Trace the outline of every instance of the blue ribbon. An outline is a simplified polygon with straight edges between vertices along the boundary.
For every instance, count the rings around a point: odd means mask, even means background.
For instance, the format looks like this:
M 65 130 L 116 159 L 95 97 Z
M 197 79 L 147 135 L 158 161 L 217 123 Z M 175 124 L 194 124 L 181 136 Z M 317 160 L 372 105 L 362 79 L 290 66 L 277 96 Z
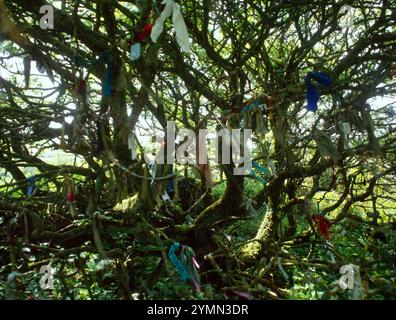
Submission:
M 103 92 L 102 90 L 103 97 L 110 97 L 112 94 L 112 81 L 113 83 L 112 74 L 112 65 L 111 56 L 109 56 L 107 60 L 107 66 L 104 77 L 103 84 Z
M 255 108 L 260 106 L 260 105 L 259 101 L 256 100 L 254 101 L 250 104 L 242 108 L 241 113 L 249 111 Z
M 168 194 L 175 191 L 173 178 L 171 178 L 173 177 L 169 178 L 167 183 L 166 190 Z M 173 174 L 173 164 L 171 164 L 170 167 L 170 174 Z
M 262 173 L 265 174 L 269 174 L 269 170 L 263 167 L 257 163 L 253 161 L 252 162 L 253 169 L 254 168 L 258 170 Z M 265 184 L 267 183 L 267 180 L 263 178 L 256 174 L 255 173 L 252 168 L 252 171 L 251 169 L 250 174 L 258 180 Z
M 182 281 L 192 280 L 192 278 L 188 271 L 188 270 L 178 258 L 176 255 L 176 251 L 180 250 L 181 245 L 177 242 L 176 242 L 174 243 L 173 243 L 169 250 L 168 255 L 169 258 L 177 269 Z
M 110 97 L 112 94 L 112 85 L 113 81 L 112 66 L 112 58 L 109 52 L 105 51 L 106 52 L 101 53 L 99 57 L 95 61 L 91 62 L 87 62 L 84 58 L 78 55 L 74 56 L 74 61 L 77 67 L 87 67 L 88 69 L 87 76 L 86 74 L 85 80 L 87 80 L 90 74 L 94 68 L 99 62 L 103 62 L 107 65 L 106 68 L 104 77 L 103 82 L 102 93 L 103 97 Z
M 138 42 L 131 45 L 130 54 L 130 59 L 131 61 L 135 61 L 139 59 L 141 54 L 141 46 L 140 42 Z
M 314 80 L 321 85 L 326 87 L 330 87 L 332 83 L 332 81 L 331 77 L 327 74 L 323 72 L 309 72 L 304 78 L 307 88 L 306 95 L 307 103 L 307 107 L 308 111 L 311 111 L 316 112 L 318 107 L 319 95 L 319 93 L 316 87 L 311 82 L 311 80 Z
M 332 83 L 332 81 L 331 77 L 327 74 L 323 72 L 310 72 L 309 71 L 308 76 L 315 80 L 321 85 L 326 87 L 330 87 Z
M 262 183 L 265 184 L 267 183 L 267 180 L 257 175 L 252 171 L 250 173 L 251 175 Z
M 257 163 L 253 161 L 252 162 L 252 166 L 262 172 L 262 173 L 267 174 L 269 173 L 268 169 L 267 169 L 263 167 Z
M 28 183 L 27 194 L 29 196 L 33 195 L 33 193 L 35 186 L 35 176 L 32 176 L 27 179 Z

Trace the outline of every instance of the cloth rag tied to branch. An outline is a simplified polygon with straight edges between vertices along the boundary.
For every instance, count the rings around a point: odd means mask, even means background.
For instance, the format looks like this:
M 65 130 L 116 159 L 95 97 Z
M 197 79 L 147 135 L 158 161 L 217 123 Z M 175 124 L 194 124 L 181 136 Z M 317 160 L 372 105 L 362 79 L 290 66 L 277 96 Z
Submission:
M 157 42 L 158 38 L 162 32 L 164 23 L 166 19 L 172 15 L 172 20 L 176 35 L 176 39 L 178 43 L 182 50 L 186 52 L 190 51 L 190 41 L 188 33 L 183 17 L 181 13 L 180 5 L 172 0 L 163 0 L 161 4 L 165 4 L 165 8 L 161 13 L 159 18 L 156 21 L 151 31 L 151 38 L 153 42 Z
M 323 72 L 309 72 L 304 78 L 307 88 L 306 94 L 307 102 L 307 107 L 308 111 L 311 111 L 316 112 L 318 107 L 317 105 L 319 100 L 319 93 L 317 87 L 310 82 L 314 80 L 321 85 L 325 87 L 330 87 L 332 83 L 332 81 L 331 77 L 327 74 Z

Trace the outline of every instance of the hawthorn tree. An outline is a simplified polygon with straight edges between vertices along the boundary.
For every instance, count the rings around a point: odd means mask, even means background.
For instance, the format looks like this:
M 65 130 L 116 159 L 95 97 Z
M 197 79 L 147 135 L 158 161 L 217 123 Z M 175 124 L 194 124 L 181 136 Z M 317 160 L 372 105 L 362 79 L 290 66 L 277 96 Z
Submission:
M 165 274 L 160 271 L 172 272 L 166 254 L 170 244 L 177 240 L 193 248 L 202 264 L 202 281 L 226 292 L 250 288 L 258 298 L 287 297 L 281 288 L 291 284 L 282 280 L 278 260 L 289 266 L 313 265 L 337 276 L 339 266 L 352 262 L 368 273 L 373 262 L 365 254 L 372 246 L 372 235 L 379 232 L 388 237 L 395 218 L 395 126 L 396 22 L 395 1 L 292 1 L 184 0 L 179 2 L 191 42 L 191 50 L 185 53 L 178 43 L 170 17 L 156 43 L 151 40 L 149 29 L 165 7 L 160 1 L 68 0 L 52 1 L 1 0 L 0 112 L 1 116 L 0 163 L 3 172 L 0 198 L 2 261 L 1 273 L 25 273 L 53 260 L 59 261 L 60 297 L 71 295 L 67 276 L 67 258 L 76 255 L 74 267 L 83 273 L 83 286 L 90 288 L 95 280 L 104 287 L 104 274 L 93 280 L 85 272 L 85 260 L 77 254 L 88 252 L 113 261 L 111 283 L 121 290 L 113 296 L 131 300 L 134 291 L 147 293 Z M 131 157 L 130 132 L 153 128 L 166 136 L 168 121 L 175 121 L 177 129 L 188 128 L 198 134 L 199 129 L 245 128 L 254 125 L 254 161 L 267 169 L 266 183 L 232 172 L 238 164 L 176 165 L 174 179 L 169 165 L 157 165 L 154 180 L 144 159 L 143 141 L 137 141 L 137 157 Z M 344 234 L 354 226 L 364 226 L 364 245 L 351 234 L 348 240 L 359 248 L 359 256 L 340 251 L 338 233 Z M 323 250 L 327 231 L 311 217 L 319 215 L 331 223 L 334 241 L 327 239 L 326 245 L 334 260 L 311 259 L 312 251 Z M 264 125 L 260 127 L 240 111 L 244 105 L 260 100 Z M 39 28 L 44 4 L 54 6 L 54 27 L 45 29 Z M 311 84 L 318 89 L 320 98 L 316 112 L 307 110 L 307 89 Z M 332 84 L 324 87 L 313 80 L 310 85 L 303 79 L 313 72 L 327 74 Z M 170 178 L 176 184 L 175 196 L 169 201 L 164 201 L 161 196 Z M 134 273 L 134 268 L 145 266 L 144 256 L 159 257 L 149 272 Z M 242 235 L 243 221 L 256 217 L 255 232 Z M 130 46 L 140 42 L 141 52 L 137 60 L 130 60 Z M 340 9 L 347 4 L 353 8 L 353 25 L 347 27 L 349 16 Z M 58 162 L 44 155 L 56 152 L 72 161 Z M 99 298 L 91 288 L 87 290 L 91 299 Z M 216 190 L 218 186 L 224 186 L 222 195 Z M 310 248 L 310 252 L 298 251 L 301 247 Z M 367 276 L 365 280 L 380 285 Z M 34 171 L 34 182 L 28 173 Z

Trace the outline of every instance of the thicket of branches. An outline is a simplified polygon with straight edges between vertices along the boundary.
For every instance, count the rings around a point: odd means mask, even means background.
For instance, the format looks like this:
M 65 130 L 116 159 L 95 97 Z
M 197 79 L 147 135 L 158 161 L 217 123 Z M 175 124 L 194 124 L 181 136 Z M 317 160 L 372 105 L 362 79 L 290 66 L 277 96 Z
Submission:
M 313 274 L 320 297 L 348 297 L 331 282 L 338 279 L 340 266 L 350 263 L 360 266 L 361 273 L 360 298 L 395 297 L 395 213 L 396 135 L 395 131 L 396 19 L 396 1 L 289 1 L 185 0 L 179 1 L 191 40 L 191 52 L 181 52 L 169 18 L 157 43 L 143 39 L 141 56 L 136 62 L 129 59 L 130 44 L 148 23 L 153 23 L 164 7 L 159 1 L 62 0 L 54 10 L 54 29 L 40 29 L 40 7 L 51 2 L 24 0 L 1 0 L 0 109 L 0 166 L 2 170 L 0 198 L 0 272 L 4 281 L 10 272 L 19 272 L 22 279 L 11 291 L 15 297 L 32 298 L 43 292 L 27 283 L 36 283 L 40 266 L 50 263 L 57 268 L 55 298 L 132 298 L 136 292 L 147 298 L 192 297 L 221 298 L 247 292 L 254 298 L 287 298 L 299 280 L 290 274 Z M 254 162 L 271 169 L 266 183 L 233 174 L 234 164 L 175 165 L 175 194 L 171 202 L 162 201 L 161 195 L 166 187 L 168 179 L 149 180 L 150 174 L 139 145 L 137 158 L 132 160 L 128 140 L 131 131 L 155 128 L 165 135 L 167 121 L 176 121 L 177 128 L 201 129 L 244 128 L 247 123 L 242 115 L 229 112 L 260 96 L 265 107 L 266 132 L 254 134 Z M 201 265 L 201 294 L 179 280 L 167 257 L 167 249 L 175 240 L 194 248 Z M 334 82 L 327 88 L 319 85 L 320 99 L 317 112 L 307 112 L 305 76 L 312 71 L 326 72 Z M 331 240 L 326 242 L 312 219 L 312 214 L 321 214 L 331 222 Z M 339 9 L 349 4 L 355 9 L 352 29 L 340 28 L 348 19 Z M 71 156 L 69 164 L 60 164 L 42 156 L 50 151 Z M 160 178 L 171 173 L 170 165 L 157 165 L 156 176 Z M 104 94 L 106 75 L 111 78 L 111 95 Z M 27 195 L 32 171 L 35 178 L 33 194 Z M 350 135 L 344 135 L 344 123 L 351 127 Z M 100 259 L 102 264 L 96 269 L 89 264 Z M 71 191 L 76 195 L 73 201 L 66 200 Z M 86 80 L 87 93 L 81 88 Z

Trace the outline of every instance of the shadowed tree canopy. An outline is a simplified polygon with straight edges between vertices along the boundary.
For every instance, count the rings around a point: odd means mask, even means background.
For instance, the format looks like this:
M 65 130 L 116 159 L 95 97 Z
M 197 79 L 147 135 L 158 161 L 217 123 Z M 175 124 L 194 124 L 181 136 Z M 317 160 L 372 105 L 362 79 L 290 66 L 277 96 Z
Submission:
M 50 296 L 57 299 L 149 299 L 157 298 L 242 299 L 332 298 L 337 299 L 390 299 L 395 297 L 396 169 L 396 1 L 300 1 L 178 0 L 191 43 L 189 52 L 181 50 L 171 17 L 165 20 L 163 31 L 154 43 L 149 30 L 166 6 L 159 1 L 69 0 L 54 1 L 0 0 L 0 274 L 4 278 L 16 271 L 22 282 L 0 284 L 0 295 L 6 298 L 35 299 Z M 198 136 L 199 130 L 252 129 L 252 160 L 261 167 L 255 175 L 235 175 L 236 160 L 221 165 L 210 158 L 209 164 L 159 164 L 149 167 L 143 155 L 156 143 L 142 134 L 162 136 L 167 151 L 167 123 L 174 120 L 177 130 L 190 129 Z M 182 281 L 167 252 L 175 241 L 192 248 L 200 265 L 199 291 L 193 281 Z M 355 264 L 355 289 L 343 291 L 338 284 L 340 266 Z M 55 269 L 55 289 L 50 292 L 39 289 L 40 267 L 50 263 Z M 40 29 L 42 5 L 53 5 L 54 28 Z M 130 57 L 131 46 L 140 43 L 140 56 L 133 61 Z M 348 27 L 349 15 L 340 9 L 346 5 L 352 6 L 353 24 Z M 307 99 L 314 100 L 318 99 L 316 111 L 307 109 Z M 182 137 L 176 140 L 176 148 L 184 142 Z M 222 138 L 220 147 L 228 146 Z

